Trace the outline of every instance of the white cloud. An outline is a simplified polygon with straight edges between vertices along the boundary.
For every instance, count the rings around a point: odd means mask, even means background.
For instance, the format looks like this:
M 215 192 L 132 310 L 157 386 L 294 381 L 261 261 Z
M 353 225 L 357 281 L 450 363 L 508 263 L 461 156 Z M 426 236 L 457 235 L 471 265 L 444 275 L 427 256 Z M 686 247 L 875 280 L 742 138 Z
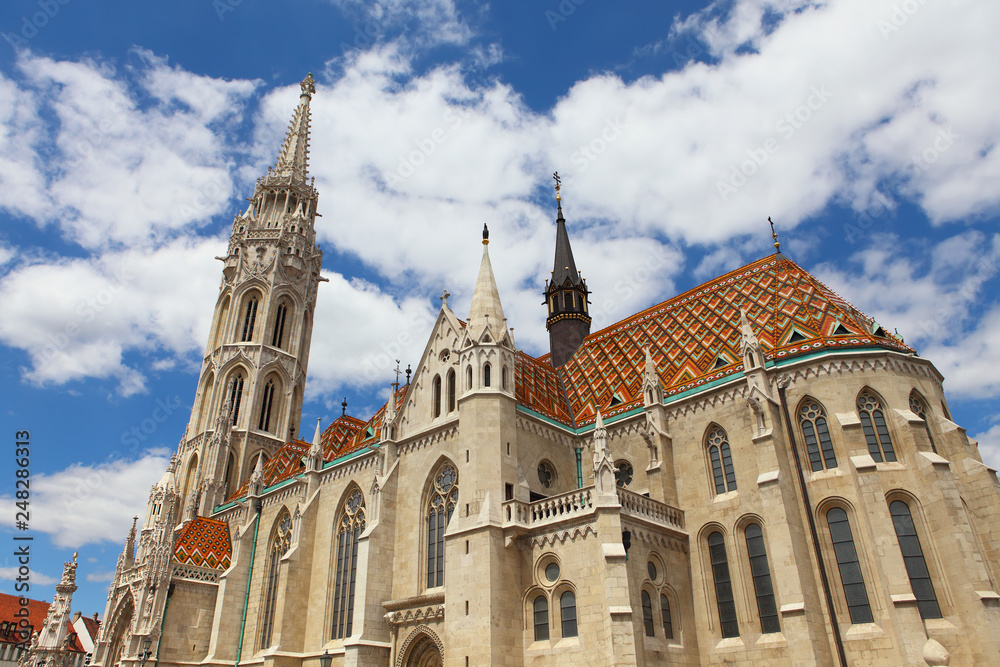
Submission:
M 1000 424 L 995 424 L 985 431 L 975 434 L 970 434 L 969 438 L 978 442 L 979 451 L 984 463 L 995 469 L 1000 470 Z
M 45 586 L 57 583 L 60 580 L 33 570 L 31 573 L 31 583 L 34 585 Z M 19 576 L 18 567 L 0 567 L 0 580 L 5 581 L 17 581 Z
M 330 0 L 350 17 L 356 18 L 352 43 L 355 48 L 364 49 L 403 32 L 406 40 L 416 47 L 425 48 L 440 44 L 465 45 L 473 35 L 473 31 L 462 16 L 453 0 Z
M 32 529 L 49 535 L 54 545 L 61 548 L 77 548 L 90 543 L 99 543 L 103 541 L 121 542 L 128 532 L 136 507 L 142 507 L 147 501 L 150 489 L 162 476 L 168 460 L 164 450 L 150 450 L 135 460 L 118 460 L 95 465 L 74 464 L 60 471 L 50 474 L 38 473 L 32 477 Z M 14 501 L 11 496 L 0 496 L 4 504 L 12 505 Z
M 87 582 L 104 583 L 113 581 L 116 571 L 111 569 L 110 571 L 100 572 L 92 572 L 87 574 L 85 578 Z

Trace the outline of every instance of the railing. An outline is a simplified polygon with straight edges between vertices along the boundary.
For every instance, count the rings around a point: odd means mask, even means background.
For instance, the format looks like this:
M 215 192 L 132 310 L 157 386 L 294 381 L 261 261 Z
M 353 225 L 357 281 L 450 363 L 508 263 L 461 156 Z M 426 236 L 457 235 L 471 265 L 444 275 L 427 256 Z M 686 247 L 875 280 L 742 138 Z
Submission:
M 503 515 L 505 525 L 518 525 L 528 527 L 557 522 L 569 518 L 591 513 L 593 509 L 593 486 L 591 486 L 530 503 L 515 500 L 507 501 L 503 504 Z
M 623 514 L 641 519 L 664 526 L 680 530 L 684 529 L 684 512 L 669 505 L 619 487 L 617 491 Z

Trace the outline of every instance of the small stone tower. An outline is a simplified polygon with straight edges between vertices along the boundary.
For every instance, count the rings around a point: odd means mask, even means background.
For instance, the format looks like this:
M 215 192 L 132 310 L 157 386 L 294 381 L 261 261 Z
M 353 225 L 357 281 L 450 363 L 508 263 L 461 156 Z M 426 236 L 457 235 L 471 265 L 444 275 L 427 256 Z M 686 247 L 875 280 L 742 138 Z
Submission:
M 181 501 L 180 521 L 207 515 L 250 476 L 258 457 L 269 458 L 281 445 L 294 436 L 301 414 L 314 313 L 322 259 L 314 228 L 318 198 L 313 182 L 307 176 L 311 98 L 316 88 L 311 74 L 301 82 L 301 96 L 275 164 L 257 183 L 248 209 L 235 215 L 227 255 L 219 258 L 223 263 L 222 280 L 191 418 L 178 452 L 177 485 Z
M 573 355 L 590 332 L 591 318 L 588 313 L 588 290 L 585 281 L 577 270 L 561 206 L 560 181 L 556 172 L 556 196 L 558 208 L 554 266 L 550 281 L 546 282 L 545 294 L 547 310 L 546 327 L 549 333 L 552 366 L 558 368 L 565 364 Z

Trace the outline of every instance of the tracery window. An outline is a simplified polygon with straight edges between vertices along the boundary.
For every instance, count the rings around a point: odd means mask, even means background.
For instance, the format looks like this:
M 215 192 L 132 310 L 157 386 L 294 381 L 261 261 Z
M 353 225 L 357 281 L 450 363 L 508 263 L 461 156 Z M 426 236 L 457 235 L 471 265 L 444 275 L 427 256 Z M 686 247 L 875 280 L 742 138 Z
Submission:
M 537 472 L 539 480 L 543 488 L 548 489 L 552 486 L 555 474 L 551 464 L 547 461 L 543 461 L 538 465 Z
M 333 610 L 332 638 L 337 639 L 351 636 L 353 627 L 353 609 L 355 594 L 357 563 L 358 539 L 365 528 L 365 509 L 364 500 L 360 490 L 355 489 L 346 502 L 338 526 L 337 548 L 335 565 L 336 569 Z
M 930 428 L 928 416 L 929 411 L 926 407 L 925 403 L 915 390 L 910 393 L 909 401 L 910 411 L 923 420 L 926 433 L 933 452 L 937 453 L 936 445 Z
M 241 342 L 247 342 L 252 340 L 258 305 L 258 297 L 255 294 L 248 299 L 245 310 L 241 338 Z
M 541 594 L 534 599 L 533 606 L 534 641 L 544 641 L 549 639 L 548 608 L 548 601 L 545 595 Z
M 244 377 L 240 372 L 232 377 L 230 384 L 230 391 L 229 402 L 231 407 L 232 425 L 237 426 L 241 404 L 244 385 Z
M 433 417 L 436 418 L 440 416 L 441 412 L 442 384 L 440 375 L 435 375 L 432 384 Z
M 800 425 L 804 438 L 811 468 L 814 472 L 826 469 L 836 468 L 838 466 L 829 431 L 824 409 L 818 402 L 810 399 L 803 404 L 799 412 Z
M 286 512 L 278 525 L 271 543 L 268 560 L 262 611 L 258 650 L 262 650 L 271 646 L 276 602 L 280 560 L 290 546 L 291 530 L 291 516 Z
M 668 597 L 664 594 L 660 594 L 661 616 L 665 639 L 674 639 L 673 628 L 670 605 Z
M 283 337 L 288 310 L 288 306 L 286 302 L 282 302 L 278 306 L 276 313 L 272 335 L 271 346 L 281 348 L 283 341 Z
M 909 506 L 901 500 L 895 500 L 889 506 L 895 531 L 913 593 L 917 600 L 918 610 L 922 619 L 943 618 L 935 591 L 911 514 Z
M 721 532 L 715 531 L 708 536 L 709 555 L 713 573 L 714 584 L 722 634 L 723 638 L 739 637 L 739 629 L 733 592 L 732 587 L 724 538 Z
M 444 553 L 445 545 L 444 534 L 457 502 L 458 496 L 457 471 L 452 464 L 446 463 L 439 469 L 434 478 L 428 513 L 427 573 L 427 587 L 432 588 L 444 585 Z
M 834 507 L 827 512 L 826 516 L 846 600 L 852 624 L 871 623 L 873 618 L 865 584 L 847 513 L 839 507 Z
M 857 404 L 860 419 L 866 439 L 870 455 L 877 462 L 893 462 L 897 461 L 886 422 L 882 404 L 874 395 L 866 391 L 859 396 Z
M 575 637 L 578 635 L 576 601 L 574 592 L 570 590 L 566 590 L 560 597 L 560 610 L 562 638 Z
M 264 431 L 270 431 L 271 413 L 274 402 L 275 384 L 274 379 L 269 379 L 265 385 L 263 392 L 258 423 L 258 429 Z
M 754 523 L 747 526 L 745 530 L 745 536 L 761 626 L 761 632 L 765 634 L 780 632 L 780 626 L 778 614 L 761 526 Z
M 448 412 L 454 411 L 456 407 L 456 374 L 453 369 L 448 371 L 447 380 L 447 408 Z
M 620 488 L 627 488 L 633 479 L 634 469 L 630 462 L 626 460 L 621 460 L 615 463 L 615 474 L 616 486 Z
M 737 490 L 737 486 L 728 437 L 725 431 L 719 427 L 715 427 L 709 433 L 707 439 L 709 456 L 711 463 L 714 483 L 716 494 L 720 494 Z
M 644 627 L 645 635 L 650 637 L 654 636 L 654 628 L 652 607 L 651 598 L 647 591 L 643 590 L 641 593 L 641 604 Z

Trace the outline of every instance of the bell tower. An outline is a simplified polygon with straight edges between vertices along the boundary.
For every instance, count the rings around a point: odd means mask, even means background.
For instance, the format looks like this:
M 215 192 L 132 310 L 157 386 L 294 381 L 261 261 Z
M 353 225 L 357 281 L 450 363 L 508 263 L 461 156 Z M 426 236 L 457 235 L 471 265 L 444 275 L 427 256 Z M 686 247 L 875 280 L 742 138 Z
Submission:
M 307 173 L 309 150 L 310 102 L 316 86 L 311 73 L 302 81 L 300 98 L 275 164 L 257 181 L 247 210 L 235 215 L 226 256 L 216 258 L 223 262 L 222 278 L 191 417 L 178 451 L 177 483 L 181 504 L 180 521 L 207 514 L 249 478 L 259 458 L 268 458 L 284 443 L 294 437 L 300 420 L 317 291 L 323 254 L 316 244 L 317 192 Z
M 557 205 L 557 228 L 554 265 L 550 281 L 546 282 L 545 295 L 547 310 L 546 327 L 549 333 L 552 367 L 559 368 L 571 358 L 590 332 L 591 318 L 588 313 L 588 289 L 585 281 L 577 271 L 561 206 L 560 181 L 557 171 L 554 175 Z

